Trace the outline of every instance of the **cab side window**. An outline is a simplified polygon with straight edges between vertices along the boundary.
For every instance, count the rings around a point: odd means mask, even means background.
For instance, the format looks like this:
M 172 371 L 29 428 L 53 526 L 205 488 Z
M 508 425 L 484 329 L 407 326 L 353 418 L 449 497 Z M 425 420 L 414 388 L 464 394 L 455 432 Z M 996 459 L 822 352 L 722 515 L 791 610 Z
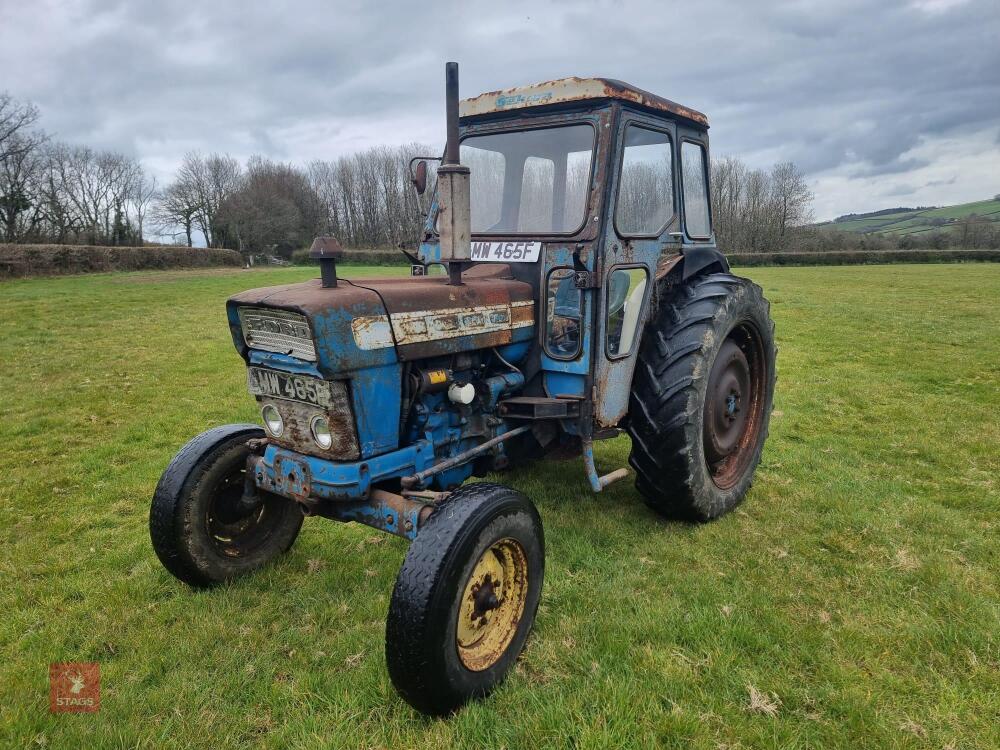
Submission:
M 684 140 L 681 150 L 681 167 L 686 228 L 689 236 L 693 238 L 707 238 L 711 235 L 708 199 L 708 184 L 704 146 Z
M 673 215 L 673 153 L 670 138 L 667 134 L 630 124 L 626 129 L 624 138 L 622 162 L 615 218 L 615 224 L 619 234 L 625 236 L 656 236 L 661 232 Z
M 641 314 L 648 278 L 648 271 L 644 268 L 618 268 L 613 271 L 609 278 L 607 290 L 607 315 L 606 328 L 608 356 L 612 358 L 627 355 L 631 350 L 639 327 Z
M 574 359 L 580 351 L 581 339 L 582 305 L 582 293 L 575 283 L 575 274 L 571 268 L 556 268 L 549 273 L 547 284 L 546 325 L 546 351 L 552 357 L 558 359 Z

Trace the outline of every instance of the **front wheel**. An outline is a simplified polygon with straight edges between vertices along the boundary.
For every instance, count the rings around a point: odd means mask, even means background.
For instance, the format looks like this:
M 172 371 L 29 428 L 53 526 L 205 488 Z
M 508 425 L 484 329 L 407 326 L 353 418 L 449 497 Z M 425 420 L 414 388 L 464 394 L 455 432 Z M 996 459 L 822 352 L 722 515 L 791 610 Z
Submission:
M 748 492 L 766 439 L 774 392 L 776 348 L 769 306 L 759 286 L 741 277 L 720 273 L 698 277 L 668 291 L 646 329 L 639 351 L 629 408 L 628 430 L 633 442 L 630 463 L 637 473 L 637 487 L 649 506 L 666 515 L 708 521 L 734 508 Z
M 256 504 L 249 506 L 242 504 L 249 439 L 264 438 L 264 431 L 255 425 L 237 424 L 214 428 L 194 438 L 181 449 L 164 472 L 155 491 L 150 512 L 150 534 L 154 549 L 163 566 L 178 579 L 193 586 L 210 586 L 259 568 L 290 548 L 299 533 L 304 515 L 293 502 L 279 496 L 261 491 Z
M 488 695 L 504 678 L 522 650 L 538 607 L 544 571 L 544 541 L 540 519 L 532 503 L 523 494 L 502 485 L 475 483 L 458 489 L 434 512 L 411 545 L 399 573 L 388 612 L 386 632 L 386 661 L 392 682 L 402 697 L 417 710 L 434 716 L 450 713 L 471 699 Z

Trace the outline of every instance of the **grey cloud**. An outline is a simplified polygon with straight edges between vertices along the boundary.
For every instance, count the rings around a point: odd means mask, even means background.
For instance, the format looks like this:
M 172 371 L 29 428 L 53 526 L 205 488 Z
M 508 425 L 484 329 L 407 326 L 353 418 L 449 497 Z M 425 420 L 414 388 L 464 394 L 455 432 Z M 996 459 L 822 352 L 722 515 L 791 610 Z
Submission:
M 448 58 L 461 61 L 464 94 L 570 75 L 603 75 L 619 78 L 709 113 L 715 154 L 737 154 L 762 167 L 778 159 L 795 161 L 810 175 L 845 166 L 852 177 L 903 175 L 927 163 L 906 154 L 928 137 L 973 132 L 1000 123 L 1000 9 L 995 0 L 974 0 L 942 12 L 927 13 L 906 2 L 802 0 L 796 3 L 655 2 L 485 3 L 335 2 L 312 0 L 257 5 L 233 0 L 146 3 L 79 0 L 75 5 L 52 7 L 11 6 L 0 26 L 0 69 L 16 73 L 0 85 L 41 105 L 44 126 L 61 138 L 167 161 L 181 157 L 180 147 L 245 155 L 254 151 L 300 163 L 379 142 L 402 143 L 421 135 L 440 139 L 442 64 Z M 291 133 L 322 133 L 294 141 Z

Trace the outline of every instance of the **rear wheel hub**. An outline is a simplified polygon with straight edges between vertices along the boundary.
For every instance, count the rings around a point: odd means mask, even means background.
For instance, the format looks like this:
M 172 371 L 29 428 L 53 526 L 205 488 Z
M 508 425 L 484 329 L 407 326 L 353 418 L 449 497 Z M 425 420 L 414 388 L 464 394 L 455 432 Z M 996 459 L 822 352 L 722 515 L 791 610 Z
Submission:
M 703 420 L 703 443 L 706 462 L 714 482 L 723 489 L 733 486 L 746 468 L 753 453 L 762 420 L 765 382 L 763 347 L 759 334 L 751 326 L 737 326 L 724 341 L 712 366 L 705 396 Z

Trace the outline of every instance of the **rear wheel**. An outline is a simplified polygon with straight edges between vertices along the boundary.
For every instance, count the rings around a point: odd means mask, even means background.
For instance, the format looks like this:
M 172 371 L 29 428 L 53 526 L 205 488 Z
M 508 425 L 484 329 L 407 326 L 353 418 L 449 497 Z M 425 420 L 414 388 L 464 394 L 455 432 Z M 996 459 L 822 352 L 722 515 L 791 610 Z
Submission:
M 720 516 L 736 506 L 749 490 L 767 435 L 774 390 L 776 349 L 768 304 L 760 288 L 749 280 L 722 273 L 701 276 L 668 292 L 647 327 L 639 353 L 629 409 L 628 430 L 633 441 L 630 463 L 637 473 L 637 487 L 651 507 L 666 515 L 708 520 Z
M 533 622 L 540 595 L 544 570 L 544 541 L 540 519 L 532 503 L 523 494 L 502 485 L 475 483 L 456 490 L 431 516 L 409 548 L 395 586 L 387 618 L 385 658 L 393 684 L 404 699 L 420 712 L 438 715 L 452 712 L 470 699 L 486 696 L 503 680 L 521 652 Z
M 257 426 L 244 424 L 218 427 L 201 434 L 185 445 L 165 470 L 155 491 L 150 513 L 150 534 L 154 549 L 162 564 L 178 579 L 194 586 L 207 586 L 227 580 L 261 567 L 291 547 L 302 525 L 303 515 L 293 501 L 260 490 L 257 503 L 247 506 L 242 503 L 249 439 L 265 437 L 263 430 Z

